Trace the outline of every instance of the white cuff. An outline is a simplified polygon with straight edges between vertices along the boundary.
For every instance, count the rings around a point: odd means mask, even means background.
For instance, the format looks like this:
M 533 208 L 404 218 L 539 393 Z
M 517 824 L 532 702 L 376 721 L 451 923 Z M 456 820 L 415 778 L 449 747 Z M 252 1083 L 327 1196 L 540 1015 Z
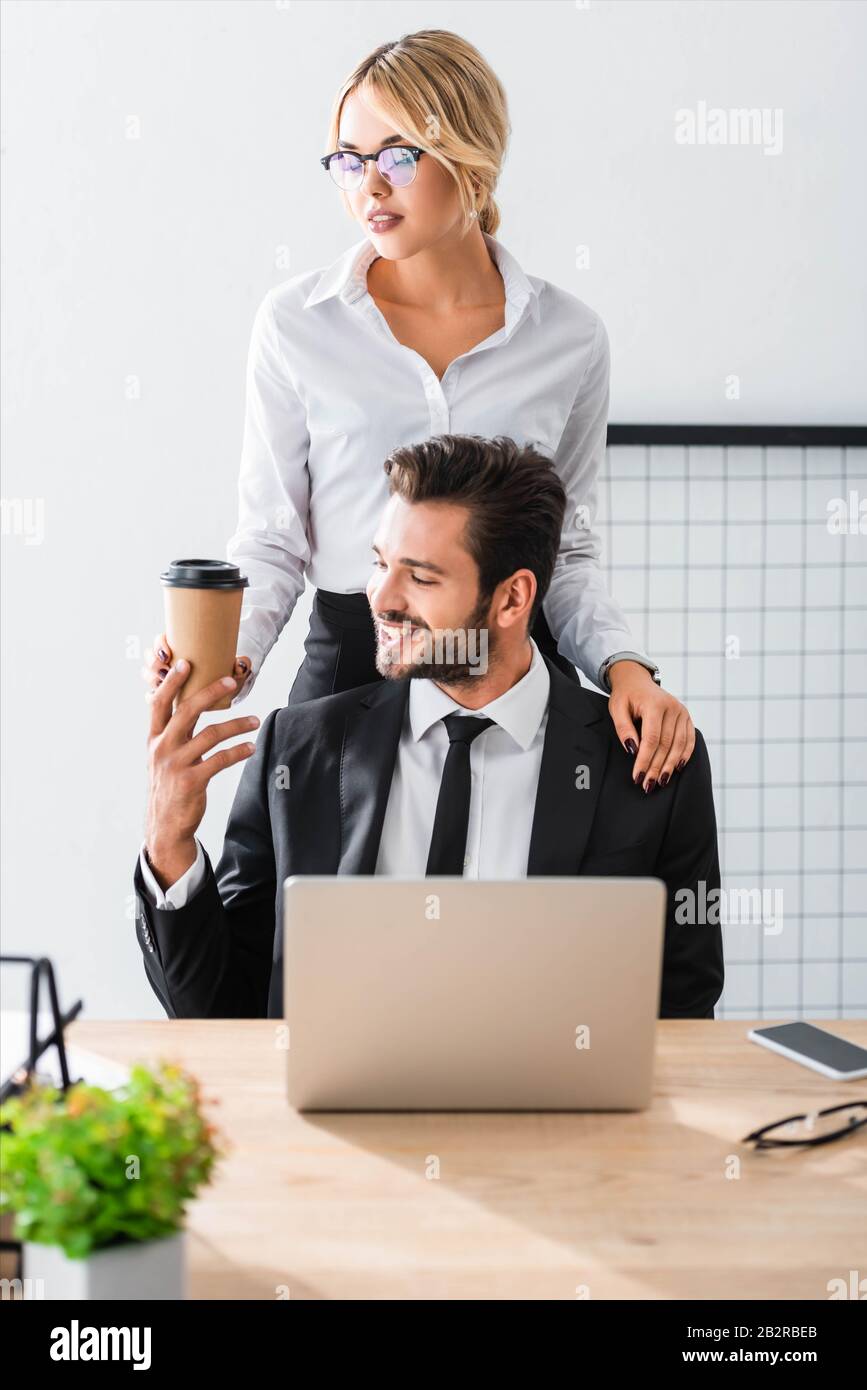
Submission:
M 256 680 L 256 674 L 251 671 L 247 676 L 244 682 L 231 699 L 229 707 L 233 707 L 248 697 L 252 690 Z
M 143 881 L 152 905 L 161 910 L 183 908 L 201 887 L 205 877 L 205 861 L 203 847 L 196 837 L 197 851 L 196 860 L 184 874 L 164 892 L 157 882 L 147 859 L 145 844 L 143 843 L 140 850 L 140 864 Z
M 255 684 L 264 659 L 255 649 L 252 653 L 246 652 L 252 664 L 251 669 L 242 685 L 232 698 L 229 706 L 234 706 L 249 696 Z M 251 645 L 248 640 L 247 647 Z

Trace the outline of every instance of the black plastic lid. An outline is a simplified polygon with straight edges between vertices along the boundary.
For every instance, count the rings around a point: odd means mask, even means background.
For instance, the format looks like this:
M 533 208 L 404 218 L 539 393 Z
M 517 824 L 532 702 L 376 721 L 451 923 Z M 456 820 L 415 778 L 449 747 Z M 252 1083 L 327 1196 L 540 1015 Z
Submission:
M 225 561 L 204 559 L 180 559 L 173 562 L 160 576 L 161 582 L 168 587 L 182 587 L 216 589 L 233 589 L 247 587 L 250 582 L 237 567 Z

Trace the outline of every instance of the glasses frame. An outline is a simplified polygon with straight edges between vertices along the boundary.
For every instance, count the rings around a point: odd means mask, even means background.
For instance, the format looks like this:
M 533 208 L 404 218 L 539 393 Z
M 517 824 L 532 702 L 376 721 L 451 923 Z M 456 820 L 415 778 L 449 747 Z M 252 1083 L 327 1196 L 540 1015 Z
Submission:
M 362 154 L 349 150 L 336 150 L 325 156 L 320 158 L 319 162 L 332 179 L 336 186 L 343 191 L 353 191 L 353 188 L 347 188 L 337 182 L 330 169 L 330 162 L 337 154 L 350 155 L 360 161 L 362 166 L 360 179 L 355 188 L 362 188 L 366 172 L 364 165 L 369 161 L 375 161 L 380 174 L 393 187 L 407 187 L 414 181 L 417 174 L 418 162 L 420 158 L 426 151 L 417 146 L 395 144 L 382 147 L 377 153 Z M 414 156 L 414 167 L 412 179 L 406 184 L 393 184 L 383 170 L 379 166 L 378 161 L 382 154 L 397 150 L 407 150 Z
M 862 1119 L 852 1121 L 846 1126 L 829 1134 L 807 1139 L 767 1139 L 763 1137 L 770 1131 L 778 1129 L 788 1124 L 808 1118 L 808 1114 L 798 1114 L 765 1126 L 746 1136 L 741 1142 L 755 1142 L 758 1149 L 786 1147 L 818 1146 L 848 1135 L 867 1124 L 867 1100 L 860 1099 L 808 1113 L 817 1117 L 855 1108 L 861 1106 L 866 1111 Z

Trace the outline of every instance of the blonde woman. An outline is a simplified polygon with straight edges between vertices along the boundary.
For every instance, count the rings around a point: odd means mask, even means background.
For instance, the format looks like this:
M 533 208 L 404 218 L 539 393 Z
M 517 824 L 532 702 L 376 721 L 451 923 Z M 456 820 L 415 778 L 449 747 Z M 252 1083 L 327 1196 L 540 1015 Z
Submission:
M 383 462 L 392 449 L 440 434 L 506 435 L 552 456 L 570 501 L 556 573 L 532 635 L 543 652 L 577 681 L 576 665 L 594 683 L 611 692 L 609 710 L 623 746 L 634 756 L 633 780 L 647 792 L 665 783 L 692 755 L 695 731 L 686 707 L 660 687 L 655 665 L 636 648 L 623 614 L 606 589 L 598 563 L 599 543 L 591 528 L 598 474 L 605 452 L 609 387 L 609 346 L 602 319 L 572 294 L 524 271 L 496 236 L 501 217 L 493 197 L 510 134 L 506 95 L 496 75 L 473 45 L 447 31 L 427 29 L 376 48 L 346 79 L 335 98 L 323 166 L 364 237 L 327 268 L 296 275 L 267 293 L 256 314 L 249 355 L 238 525 L 226 551 L 247 576 L 236 677 L 242 684 L 232 703 L 246 696 L 309 578 L 316 590 L 304 658 L 289 695 L 290 704 L 377 680 L 375 631 L 364 591 L 375 559 L 370 546 L 388 492 Z M 153 689 L 164 678 L 173 655 L 163 634 L 147 677 Z

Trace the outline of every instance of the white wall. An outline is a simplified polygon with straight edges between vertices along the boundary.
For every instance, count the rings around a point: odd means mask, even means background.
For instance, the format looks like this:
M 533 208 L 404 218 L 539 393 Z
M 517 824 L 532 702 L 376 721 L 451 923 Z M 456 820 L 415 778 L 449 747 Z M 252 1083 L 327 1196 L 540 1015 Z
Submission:
M 603 312 L 613 344 L 613 421 L 853 422 L 864 419 L 864 91 L 865 7 L 862 3 L 414 4 L 194 2 L 42 3 L 3 6 L 3 496 L 44 506 L 41 544 L 15 533 L 3 536 L 3 949 L 48 952 L 59 964 L 65 997 L 82 992 L 90 1016 L 162 1016 L 147 984 L 128 911 L 144 806 L 145 714 L 138 655 L 161 623 L 160 568 L 181 553 L 221 554 L 234 525 L 245 359 L 252 316 L 265 290 L 289 273 L 326 264 L 359 234 L 318 165 L 332 92 L 355 61 L 376 44 L 422 26 L 452 28 L 478 44 L 500 75 L 510 96 L 514 137 L 500 192 L 503 240 L 528 270 L 567 286 Z M 675 111 L 707 106 L 783 109 L 783 149 L 676 144 Z M 307 625 L 305 601 L 269 659 L 250 707 L 261 715 L 285 701 Z M 215 786 L 202 836 L 216 856 L 239 769 Z M 729 375 L 740 378 L 740 399 L 726 398 Z M 576 269 L 577 247 L 589 247 L 589 269 Z

